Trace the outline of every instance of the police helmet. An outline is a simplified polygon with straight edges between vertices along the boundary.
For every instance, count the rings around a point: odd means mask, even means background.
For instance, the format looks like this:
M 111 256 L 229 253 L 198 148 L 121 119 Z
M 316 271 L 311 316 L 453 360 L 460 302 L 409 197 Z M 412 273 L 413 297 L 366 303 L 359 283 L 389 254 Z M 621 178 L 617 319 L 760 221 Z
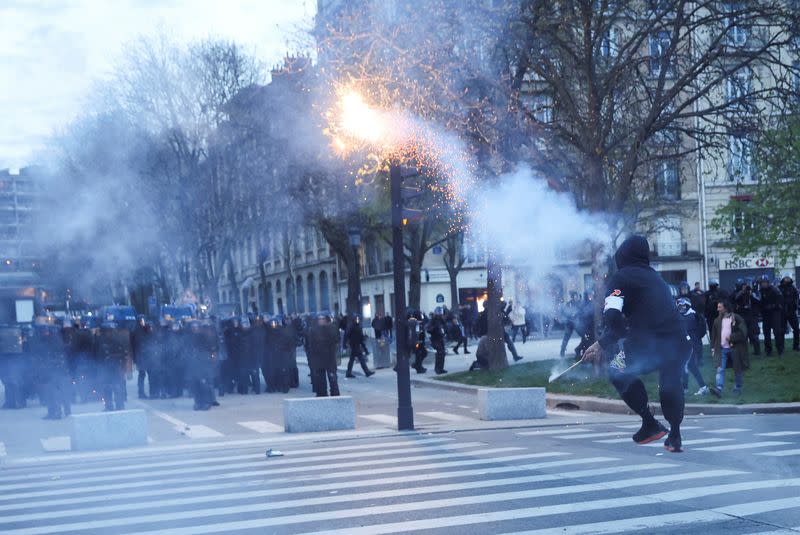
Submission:
M 782 282 L 787 280 L 788 278 L 789 284 L 790 284 L 794 283 L 792 275 L 788 272 L 784 272 L 781 276 L 781 280 Z
M 709 287 L 718 287 L 719 285 L 719 280 L 713 278 L 709 280 Z
M 763 282 L 768 284 L 772 283 L 771 282 L 769 275 L 765 274 L 762 275 L 758 277 L 759 282 Z

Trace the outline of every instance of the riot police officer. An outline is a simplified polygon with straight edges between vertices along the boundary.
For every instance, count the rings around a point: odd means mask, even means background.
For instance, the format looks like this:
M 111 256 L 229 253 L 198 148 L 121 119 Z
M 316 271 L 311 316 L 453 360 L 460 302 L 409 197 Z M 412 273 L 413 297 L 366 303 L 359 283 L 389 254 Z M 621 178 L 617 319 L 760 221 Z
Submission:
M 227 393 L 232 393 L 238 378 L 239 361 L 242 349 L 242 330 L 238 318 L 234 317 L 229 319 L 224 327 L 223 336 L 227 355 L 227 359 L 222 364 L 220 372 L 221 376 L 222 390 Z
M 319 314 L 307 330 L 305 337 L 305 349 L 311 374 L 312 388 L 317 397 L 324 397 L 328 395 L 328 385 L 330 389 L 330 396 L 340 396 L 338 384 L 336 355 L 338 347 L 339 331 L 337 326 L 330 317 L 324 314 Z
M 216 343 L 216 334 L 212 326 L 198 320 L 194 320 L 189 323 L 188 333 L 186 335 L 186 343 L 188 362 L 188 372 L 190 379 L 191 390 L 194 398 L 194 410 L 207 410 L 212 406 L 218 405 L 215 398 L 213 388 L 213 373 L 217 350 Z
M 421 313 L 417 312 L 408 312 L 407 324 L 408 328 L 407 333 L 407 347 L 413 352 L 414 360 L 412 367 L 420 374 L 426 373 L 427 369 L 422 365 L 428 353 L 425 343 L 426 337 L 423 325 Z
M 711 332 L 714 323 L 718 315 L 717 306 L 719 302 L 728 298 L 728 294 L 726 291 L 719 289 L 719 281 L 716 279 L 709 279 L 709 288 L 704 295 L 704 314 L 707 324 L 707 332 Z
M 798 324 L 797 310 L 798 306 L 798 291 L 790 274 L 784 272 L 780 284 L 779 289 L 783 297 L 783 314 L 782 329 L 784 329 L 787 323 L 791 327 L 793 335 L 793 350 L 797 351 L 800 350 L 800 327 Z
M 4 384 L 5 397 L 2 409 L 17 409 L 26 407 L 26 399 L 24 393 L 24 387 L 25 367 L 30 360 L 24 351 L 27 345 L 24 339 L 22 330 L 19 326 L 3 327 L 2 347 L 0 347 L 0 380 Z
M 426 329 L 430 335 L 430 339 L 431 345 L 435 351 L 435 364 L 434 369 L 436 374 L 443 374 L 448 372 L 444 368 L 444 363 L 446 354 L 445 343 L 445 338 L 446 334 L 442 307 L 437 307 Z
M 102 385 L 102 392 L 106 411 L 123 410 L 125 405 L 125 384 L 126 362 L 131 358 L 130 337 L 127 329 L 120 329 L 115 322 L 104 322 L 101 326 L 95 342 L 95 353 L 100 364 L 100 377 Z
M 771 332 L 774 336 L 778 355 L 782 355 L 784 351 L 783 316 L 783 296 L 779 290 L 772 285 L 768 275 L 761 275 L 759 282 L 759 289 L 757 297 L 761 314 L 765 351 L 767 356 L 772 355 L 772 349 Z
M 149 355 L 145 354 L 144 348 L 145 338 L 151 335 L 152 331 L 148 327 L 147 323 L 144 316 L 140 316 L 137 320 L 136 326 L 132 334 L 131 339 L 134 363 L 137 369 L 137 390 L 139 399 L 147 399 L 148 397 L 145 392 L 145 381 L 147 378 L 150 388 L 152 396 L 152 377 L 149 371 Z
M 735 313 L 741 316 L 746 323 L 748 335 L 748 339 L 753 347 L 753 354 L 757 356 L 760 355 L 760 344 L 758 336 L 759 332 L 756 317 L 755 303 L 753 296 L 751 281 L 740 277 L 736 282 L 736 288 L 734 296 Z
M 248 393 L 251 386 L 254 394 L 260 394 L 259 363 L 259 358 L 264 342 L 264 332 L 260 324 L 260 319 L 256 319 L 251 323 L 248 317 L 244 316 L 241 322 L 242 329 L 241 336 L 240 355 L 238 360 L 239 368 L 237 388 L 238 393 L 243 395 Z

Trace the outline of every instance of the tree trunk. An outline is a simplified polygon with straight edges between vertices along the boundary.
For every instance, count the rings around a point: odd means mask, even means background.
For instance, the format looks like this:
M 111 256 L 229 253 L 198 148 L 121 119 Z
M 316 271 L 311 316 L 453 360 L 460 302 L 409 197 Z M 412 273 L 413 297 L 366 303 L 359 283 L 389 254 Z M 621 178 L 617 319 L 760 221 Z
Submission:
M 354 248 L 350 247 L 350 253 L 345 262 L 347 270 L 347 287 L 346 310 L 348 314 L 357 315 L 361 313 L 361 287 L 359 263 L 357 254 Z
M 459 303 L 458 290 L 457 279 L 458 271 L 448 269 L 450 281 L 449 280 L 451 299 L 451 309 L 455 315 L 459 315 Z
M 489 362 L 489 369 L 494 370 L 508 368 L 508 362 L 505 347 L 503 324 L 502 279 L 501 266 L 497 263 L 493 252 L 489 251 L 487 262 L 487 287 L 488 295 L 486 303 L 487 323 L 489 345 L 487 358 Z

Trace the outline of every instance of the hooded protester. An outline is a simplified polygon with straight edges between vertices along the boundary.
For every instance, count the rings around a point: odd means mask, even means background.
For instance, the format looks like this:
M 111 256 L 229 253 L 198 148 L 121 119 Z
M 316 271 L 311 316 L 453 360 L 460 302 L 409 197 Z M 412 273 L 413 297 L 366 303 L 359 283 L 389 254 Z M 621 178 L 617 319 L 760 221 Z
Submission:
M 711 393 L 718 397 L 720 396 L 720 392 L 713 386 L 709 386 L 703 378 L 700 369 L 702 364 L 703 342 L 703 338 L 706 333 L 706 327 L 705 320 L 697 314 L 691 306 L 691 301 L 686 297 L 679 297 L 676 302 L 678 310 L 681 315 L 691 342 L 692 349 L 692 353 L 687 363 L 686 368 L 683 374 L 683 381 L 684 393 L 688 388 L 688 376 L 690 372 L 700 387 L 695 396 L 705 395 Z
M 584 352 L 583 360 L 590 362 L 601 361 L 604 355 L 615 355 L 609 364 L 609 378 L 625 403 L 642 418 L 642 426 L 632 437 L 637 444 L 646 444 L 664 437 L 669 432 L 653 415 L 648 406 L 648 396 L 640 375 L 658 371 L 661 410 L 671 427 L 664 445 L 667 450 L 673 452 L 683 451 L 680 429 L 684 411 L 684 394 L 682 386 L 682 374 L 691 353 L 691 347 L 685 327 L 667 284 L 650 265 L 648 241 L 643 237 L 634 235 L 626 239 L 615 252 L 615 259 L 618 271 L 609 277 L 603 315 L 604 330 L 599 340 Z M 623 338 L 622 349 L 618 345 Z
M 350 318 L 349 325 L 345 334 L 345 342 L 350 350 L 350 357 L 348 363 L 346 375 L 347 378 L 356 378 L 352 371 L 355 360 L 358 360 L 366 377 L 370 377 L 375 373 L 368 368 L 364 350 L 365 336 L 361 324 L 361 318 L 357 315 Z
M 753 347 L 753 354 L 757 356 L 760 355 L 760 348 L 758 324 L 756 320 L 756 303 L 753 296 L 752 280 L 741 278 L 737 280 L 736 289 L 734 296 L 734 311 L 742 317 L 746 323 L 748 332 L 748 338 Z

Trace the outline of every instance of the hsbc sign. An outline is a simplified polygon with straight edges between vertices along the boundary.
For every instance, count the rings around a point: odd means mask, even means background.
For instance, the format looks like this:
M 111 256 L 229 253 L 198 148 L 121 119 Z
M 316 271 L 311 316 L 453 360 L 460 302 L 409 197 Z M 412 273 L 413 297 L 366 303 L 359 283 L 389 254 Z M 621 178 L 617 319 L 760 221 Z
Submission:
M 756 257 L 758 258 L 736 259 L 730 259 L 722 261 L 721 264 L 720 269 L 728 270 L 769 268 L 774 266 L 770 258 Z

